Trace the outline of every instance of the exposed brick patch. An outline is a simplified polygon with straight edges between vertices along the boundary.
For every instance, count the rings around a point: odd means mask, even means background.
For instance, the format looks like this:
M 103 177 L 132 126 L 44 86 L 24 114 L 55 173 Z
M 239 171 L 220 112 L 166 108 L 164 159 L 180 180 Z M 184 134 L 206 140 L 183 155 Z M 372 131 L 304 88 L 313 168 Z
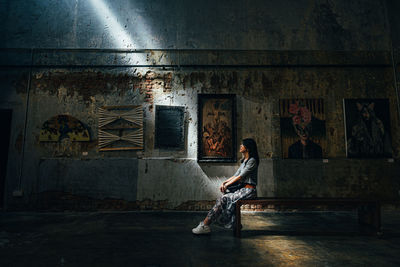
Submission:
M 98 94 L 105 95 L 116 92 L 122 96 L 131 89 L 138 90 L 140 94 L 144 95 L 144 102 L 149 104 L 152 111 L 154 101 L 153 90 L 159 88 L 166 92 L 170 92 L 172 87 L 172 73 L 148 71 L 144 74 L 138 73 L 134 74 L 122 73 L 117 74 L 90 70 L 77 71 L 61 70 L 53 70 L 51 71 L 45 71 L 36 73 L 32 78 L 32 88 L 34 88 L 34 92 L 47 92 L 52 95 L 57 94 L 60 87 L 65 87 L 67 96 L 72 96 L 76 93 L 82 96 L 85 102 L 90 102 L 91 96 Z M 23 84 L 27 77 L 21 76 L 19 83 Z
M 164 93 L 165 92 L 171 92 L 172 84 L 172 73 L 158 74 L 152 71 L 148 71 L 145 75 L 145 80 L 142 86 L 142 90 L 139 92 L 144 93 L 145 93 L 145 102 L 151 105 L 149 105 L 149 110 L 151 111 L 153 110 L 154 98 L 154 90 L 158 89 L 162 89 Z
M 33 197 L 30 201 L 28 206 L 24 201 L 14 201 L 13 205 L 6 208 L 11 211 L 132 211 L 136 210 L 139 211 L 143 210 L 152 211 L 168 210 L 189 211 L 209 211 L 214 205 L 216 200 L 203 200 L 197 201 L 193 200 L 184 202 L 177 207 L 171 208 L 168 200 L 153 200 L 147 199 L 140 201 L 128 201 L 121 199 L 114 199 L 110 198 L 102 199 L 96 199 L 85 196 L 80 196 L 69 193 L 56 191 L 49 191 L 36 194 L 36 201 Z M 343 206 L 333 207 L 318 206 L 306 208 L 307 207 L 300 208 L 286 207 L 283 205 L 247 205 L 241 205 L 241 211 L 313 211 L 317 210 L 324 211 L 343 211 Z M 400 210 L 400 204 L 391 204 L 384 207 L 389 210 Z M 349 210 L 353 210 L 354 207 L 349 206 Z
M 55 70 L 37 73 L 32 78 L 32 88 L 36 91 L 46 91 L 53 95 L 57 93 L 59 88 L 62 87 L 66 88 L 68 96 L 73 96 L 75 92 L 82 96 L 85 102 L 90 102 L 90 97 L 97 94 L 107 95 L 113 91 L 118 91 L 119 94 L 123 95 L 132 88 L 138 88 L 140 83 L 142 82 L 142 77 L 139 75 L 132 75 L 124 73 L 115 74 L 89 70 L 81 71 Z
M 109 198 L 103 199 L 96 199 L 84 196 L 80 196 L 64 192 L 45 192 L 38 194 L 37 205 L 32 209 L 48 211 L 61 211 L 65 210 L 80 211 L 96 211 L 111 210 L 116 211 L 139 210 L 168 210 L 191 211 L 209 211 L 214 205 L 216 200 L 202 200 L 198 201 L 194 200 L 184 202 L 174 208 L 170 208 L 168 200 L 153 200 L 147 199 L 140 201 L 128 201 L 121 199 L 113 199 Z M 323 206 L 310 207 L 309 209 L 305 208 L 300 208 L 286 207 L 282 205 L 249 205 L 248 204 L 241 206 L 241 211 L 288 211 L 315 210 L 316 208 L 319 210 L 328 210 L 328 208 Z M 329 207 L 329 210 L 335 210 L 335 208 Z M 344 207 L 338 207 L 338 210 L 342 210 Z M 353 207 L 349 207 L 350 210 Z
M 290 206 L 280 205 L 270 205 L 272 204 L 264 205 L 261 204 L 253 205 L 246 204 L 241 206 L 241 210 L 244 211 L 317 211 L 342 211 L 347 209 L 348 210 L 354 210 L 354 207 L 351 205 L 346 206 L 348 207 L 341 205 L 333 206 L 317 205 L 306 207 L 299 207 L 293 208 L 293 206 L 289 205 Z
M 164 74 L 164 90 L 162 91 L 167 92 L 171 92 L 172 86 L 172 74 L 171 72 Z
M 80 196 L 69 193 L 56 191 L 48 191 L 37 194 L 36 207 L 32 208 L 35 210 L 48 211 L 63 211 L 67 210 L 78 211 L 94 211 L 111 210 L 116 211 L 139 210 L 169 210 L 192 211 L 205 211 L 211 209 L 215 202 L 206 200 L 200 201 L 188 201 L 183 203 L 177 207 L 170 209 L 168 200 L 153 200 L 147 199 L 140 201 L 128 201 L 121 199 L 113 199 L 109 198 L 103 199 L 96 199 L 85 196 Z
M 56 211 L 70 210 L 77 211 L 92 211 L 113 210 L 117 211 L 138 210 L 162 210 L 167 209 L 168 201 L 166 200 L 158 200 L 156 201 L 147 199 L 142 201 L 128 201 L 121 199 L 114 199 L 110 198 L 102 199 L 96 199 L 85 196 L 80 196 L 64 192 L 53 191 L 49 192 L 45 192 L 38 194 L 37 203 L 37 210 Z
M 215 201 L 204 200 L 200 201 L 196 201 L 192 200 L 194 201 L 186 201 L 174 209 L 176 210 L 195 211 L 205 211 L 209 210 L 214 206 L 215 202 Z

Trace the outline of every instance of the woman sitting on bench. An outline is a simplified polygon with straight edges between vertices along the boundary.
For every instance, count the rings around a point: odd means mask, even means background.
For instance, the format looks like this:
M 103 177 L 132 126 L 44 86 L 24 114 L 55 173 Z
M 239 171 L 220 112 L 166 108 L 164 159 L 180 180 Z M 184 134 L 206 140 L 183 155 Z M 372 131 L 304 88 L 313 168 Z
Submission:
M 215 205 L 208 213 L 206 217 L 196 228 L 192 229 L 192 234 L 207 234 L 211 232 L 209 225 L 218 219 L 218 222 L 224 224 L 225 228 L 230 229 L 234 226 L 235 218 L 235 205 L 238 200 L 243 199 L 248 199 L 256 197 L 257 174 L 258 172 L 259 159 L 256 142 L 252 139 L 248 138 L 243 140 L 239 150 L 243 154 L 240 167 L 234 175 L 222 183 L 220 190 L 223 194 L 222 196 L 218 198 Z

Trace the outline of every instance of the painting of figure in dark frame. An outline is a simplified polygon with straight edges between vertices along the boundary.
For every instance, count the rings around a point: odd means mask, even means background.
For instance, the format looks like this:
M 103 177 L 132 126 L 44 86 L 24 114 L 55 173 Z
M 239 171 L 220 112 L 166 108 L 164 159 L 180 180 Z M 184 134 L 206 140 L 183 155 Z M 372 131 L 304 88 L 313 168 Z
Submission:
M 235 120 L 236 102 L 235 95 L 231 94 L 198 94 L 198 162 L 236 162 L 236 124 Z
M 344 106 L 346 142 L 346 153 L 348 158 L 392 158 L 392 152 L 390 128 L 390 120 L 389 99 L 344 99 Z
M 323 99 L 280 99 L 280 115 L 282 151 L 283 158 L 296 159 L 318 159 L 322 158 L 326 149 L 325 107 Z

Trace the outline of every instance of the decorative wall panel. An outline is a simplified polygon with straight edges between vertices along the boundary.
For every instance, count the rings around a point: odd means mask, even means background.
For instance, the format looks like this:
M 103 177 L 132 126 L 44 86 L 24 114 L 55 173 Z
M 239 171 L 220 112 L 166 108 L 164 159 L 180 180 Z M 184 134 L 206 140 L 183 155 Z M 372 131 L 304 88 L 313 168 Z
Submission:
M 143 150 L 143 113 L 142 106 L 106 106 L 99 108 L 99 130 L 98 134 L 99 142 L 99 151 L 128 150 Z

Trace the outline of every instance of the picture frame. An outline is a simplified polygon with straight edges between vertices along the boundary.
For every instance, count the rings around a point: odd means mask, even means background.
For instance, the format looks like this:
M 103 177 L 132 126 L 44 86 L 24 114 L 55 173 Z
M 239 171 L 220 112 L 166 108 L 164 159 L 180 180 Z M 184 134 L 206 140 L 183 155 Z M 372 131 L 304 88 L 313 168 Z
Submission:
M 198 94 L 198 156 L 197 158 L 198 162 L 232 163 L 237 162 L 236 149 L 236 95 L 232 94 Z
M 178 150 L 185 150 L 185 123 L 184 119 L 185 113 L 185 108 L 178 106 L 172 106 L 156 105 L 155 128 L 155 149 Z
M 327 150 L 325 106 L 323 98 L 309 99 L 299 99 L 280 99 L 280 124 L 281 136 L 282 158 L 287 159 L 319 159 L 324 158 L 325 152 Z
M 355 98 L 353 99 L 343 99 L 346 152 L 346 158 L 392 158 L 393 153 L 392 146 L 391 128 L 390 105 L 389 99 L 371 98 Z

